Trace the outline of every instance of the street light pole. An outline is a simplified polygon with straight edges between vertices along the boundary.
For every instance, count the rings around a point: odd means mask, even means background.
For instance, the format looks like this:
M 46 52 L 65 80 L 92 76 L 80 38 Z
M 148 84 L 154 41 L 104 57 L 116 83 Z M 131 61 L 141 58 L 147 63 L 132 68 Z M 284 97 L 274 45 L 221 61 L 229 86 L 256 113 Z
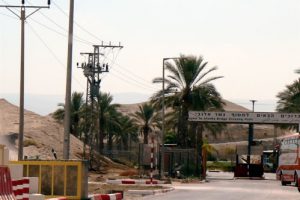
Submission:
M 163 76 L 162 85 L 162 93 L 163 91 L 162 100 L 162 126 L 161 143 L 162 143 L 161 150 L 160 170 L 160 176 L 162 180 L 164 177 L 164 142 L 165 124 L 165 61 L 170 60 L 179 59 L 179 57 L 171 57 L 169 58 L 163 58 L 163 61 L 162 66 L 163 64 L 162 71 L 162 78 Z
M 250 100 L 251 103 L 252 101 L 252 112 L 254 112 L 254 105 L 256 101 L 257 103 L 257 100 Z
M 248 154 L 247 159 L 248 165 L 249 167 L 250 163 L 251 159 L 250 160 L 251 154 L 251 147 L 253 140 L 254 124 L 252 123 L 249 124 L 248 140 Z M 257 100 L 250 100 L 251 103 L 252 101 L 252 112 L 254 112 L 254 105 Z

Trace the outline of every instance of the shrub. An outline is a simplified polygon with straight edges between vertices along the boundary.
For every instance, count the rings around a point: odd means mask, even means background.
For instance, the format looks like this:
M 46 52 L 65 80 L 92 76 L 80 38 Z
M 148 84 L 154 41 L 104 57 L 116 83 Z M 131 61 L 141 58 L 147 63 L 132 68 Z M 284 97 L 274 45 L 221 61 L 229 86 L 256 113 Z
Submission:
M 207 169 L 210 170 L 214 170 L 229 171 L 234 171 L 234 167 L 235 167 L 233 163 L 225 161 L 215 161 L 213 162 L 207 162 Z
M 34 140 L 30 139 L 26 139 L 25 141 L 24 139 L 23 146 L 25 147 L 32 146 L 36 146 L 37 147 L 38 146 L 36 142 Z

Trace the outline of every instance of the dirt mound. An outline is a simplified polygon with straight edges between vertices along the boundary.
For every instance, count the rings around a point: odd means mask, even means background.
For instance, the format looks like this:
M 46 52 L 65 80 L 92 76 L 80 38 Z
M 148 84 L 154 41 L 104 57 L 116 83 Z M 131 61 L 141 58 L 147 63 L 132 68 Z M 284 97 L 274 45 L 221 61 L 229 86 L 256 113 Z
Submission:
M 48 116 L 41 116 L 28 110 L 24 110 L 24 156 L 33 157 L 37 157 L 41 159 L 52 159 L 54 158 L 51 151 L 52 147 L 56 151 L 59 159 L 63 158 L 62 157 L 63 139 L 63 129 L 62 125 L 56 122 L 55 120 Z M 16 159 L 16 155 L 18 144 L 19 118 L 19 108 L 3 99 L 0 99 L 0 143 L 6 145 L 10 149 L 11 153 L 11 159 Z M 78 159 L 83 147 L 82 142 L 78 140 L 78 139 L 71 135 L 71 140 L 70 159 Z

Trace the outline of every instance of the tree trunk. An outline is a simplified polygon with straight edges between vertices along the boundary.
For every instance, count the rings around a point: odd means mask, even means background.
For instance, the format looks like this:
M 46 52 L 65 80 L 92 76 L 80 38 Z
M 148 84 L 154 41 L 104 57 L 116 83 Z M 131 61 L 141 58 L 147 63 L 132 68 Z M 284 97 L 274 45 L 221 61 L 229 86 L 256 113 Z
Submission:
M 203 139 L 203 133 L 204 129 L 203 124 L 199 124 L 197 132 L 197 140 L 198 154 L 198 158 L 200 162 L 201 162 L 200 165 L 201 165 L 200 172 L 201 172 L 200 175 L 201 178 L 205 178 L 203 176 L 203 174 L 207 172 L 204 172 L 204 163 L 201 161 L 203 161 L 202 157 L 202 153 Z M 200 156 L 201 159 L 199 159 Z
M 145 129 L 144 132 L 144 144 L 148 144 L 148 134 L 149 134 L 147 129 Z
M 183 102 L 182 111 L 181 121 L 181 125 L 180 129 L 181 129 L 180 133 L 182 141 L 182 144 L 184 148 L 187 148 L 188 147 L 187 143 L 188 139 L 188 106 L 184 103 Z
M 112 133 L 108 133 L 108 150 L 111 151 L 112 151 L 113 141 L 112 137 Z

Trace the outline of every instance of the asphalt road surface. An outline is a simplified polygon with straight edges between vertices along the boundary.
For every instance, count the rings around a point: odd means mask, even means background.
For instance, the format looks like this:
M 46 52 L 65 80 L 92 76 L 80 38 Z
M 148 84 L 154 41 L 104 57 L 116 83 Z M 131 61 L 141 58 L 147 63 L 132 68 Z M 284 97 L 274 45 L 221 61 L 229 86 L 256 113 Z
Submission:
M 232 174 L 214 173 L 216 174 L 210 174 L 208 179 L 209 181 L 205 183 L 190 184 L 182 184 L 178 183 L 172 185 L 176 189 L 173 191 L 168 193 L 151 196 L 147 196 L 140 199 L 151 200 L 208 200 L 284 200 L 300 200 L 300 194 L 295 186 L 281 186 L 279 181 L 274 180 L 274 175 L 266 175 L 266 180 L 233 179 Z

